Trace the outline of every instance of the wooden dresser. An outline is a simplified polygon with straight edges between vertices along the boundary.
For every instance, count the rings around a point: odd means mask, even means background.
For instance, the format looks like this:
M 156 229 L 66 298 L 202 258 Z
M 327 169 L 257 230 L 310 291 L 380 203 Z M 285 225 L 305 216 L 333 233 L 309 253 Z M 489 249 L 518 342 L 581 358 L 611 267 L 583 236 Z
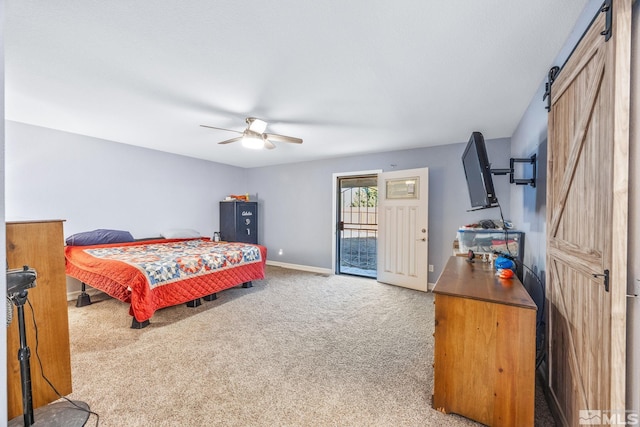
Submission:
M 8 267 L 12 269 L 27 265 L 37 271 L 36 287 L 28 289 L 28 298 L 33 308 L 38 329 L 38 350 L 45 375 L 63 396 L 72 393 L 67 301 L 64 250 L 63 220 L 49 220 L 48 221 L 6 222 L 6 247 Z M 18 358 L 19 340 L 17 310 L 14 305 L 14 319 L 7 331 L 7 392 L 8 418 L 11 419 L 23 413 L 20 368 Z M 30 361 L 34 410 L 59 398 L 42 377 L 36 354 L 36 344 L 31 307 L 25 303 L 25 318 L 27 341 L 31 354 Z
M 518 279 L 499 279 L 491 265 L 477 260 L 471 264 L 464 258 L 452 256 L 449 260 L 433 291 L 435 295 L 435 335 L 433 408 L 446 413 L 456 413 L 490 426 L 534 426 L 536 305 Z

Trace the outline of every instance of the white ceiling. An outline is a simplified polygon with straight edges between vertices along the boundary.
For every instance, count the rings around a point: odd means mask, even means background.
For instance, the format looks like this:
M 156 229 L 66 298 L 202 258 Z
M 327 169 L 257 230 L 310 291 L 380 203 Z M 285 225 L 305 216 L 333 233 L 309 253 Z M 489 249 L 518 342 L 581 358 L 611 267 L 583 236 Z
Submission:
M 457 0 L 445 1 L 423 0 L 79 0 L 7 0 L 5 28 L 6 119 L 243 167 L 253 167 L 324 158 L 464 142 L 473 130 L 483 131 L 485 138 L 510 137 L 588 0 Z M 266 131 L 304 138 L 303 145 L 279 143 L 277 150 L 246 150 L 239 144 L 217 145 L 236 134 L 203 128 L 200 124 L 243 130 L 246 116 L 255 116 L 270 123 Z

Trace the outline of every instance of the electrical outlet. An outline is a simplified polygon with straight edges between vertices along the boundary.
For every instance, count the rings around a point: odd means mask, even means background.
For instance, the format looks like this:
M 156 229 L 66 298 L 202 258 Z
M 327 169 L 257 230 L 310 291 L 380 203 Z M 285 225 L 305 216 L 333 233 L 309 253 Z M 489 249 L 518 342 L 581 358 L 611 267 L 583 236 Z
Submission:
M 434 270 L 434 266 L 430 264 L 428 266 L 428 270 L 429 272 L 433 272 Z

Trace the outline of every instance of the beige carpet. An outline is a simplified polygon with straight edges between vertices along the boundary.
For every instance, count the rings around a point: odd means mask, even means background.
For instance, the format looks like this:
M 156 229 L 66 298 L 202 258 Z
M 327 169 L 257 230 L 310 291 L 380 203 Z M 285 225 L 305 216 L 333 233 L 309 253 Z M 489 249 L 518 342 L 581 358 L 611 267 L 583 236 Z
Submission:
M 254 288 L 234 288 L 218 293 L 218 299 L 194 309 L 183 305 L 157 311 L 148 328 L 132 331 L 127 305 L 104 296 L 93 297 L 94 304 L 83 308 L 69 307 L 73 385 L 74 393 L 68 397 L 86 402 L 100 417 L 100 426 L 464 426 L 479 424 L 459 416 L 439 413 L 430 407 L 433 384 L 433 295 L 378 283 L 374 280 L 344 276 L 325 276 L 268 266 L 267 279 L 254 282 Z M 548 409 L 537 400 L 537 425 L 547 425 Z M 93 416 L 87 425 L 96 424 Z

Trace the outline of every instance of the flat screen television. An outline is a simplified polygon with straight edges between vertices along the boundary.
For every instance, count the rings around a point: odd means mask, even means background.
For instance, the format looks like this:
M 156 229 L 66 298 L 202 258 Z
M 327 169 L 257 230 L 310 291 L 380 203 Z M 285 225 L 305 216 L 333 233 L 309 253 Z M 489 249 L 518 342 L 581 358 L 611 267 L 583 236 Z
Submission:
M 464 169 L 472 208 L 479 209 L 497 207 L 498 201 L 494 189 L 490 165 L 487 154 L 484 138 L 481 132 L 473 132 L 469 140 L 462 156 L 462 161 Z

